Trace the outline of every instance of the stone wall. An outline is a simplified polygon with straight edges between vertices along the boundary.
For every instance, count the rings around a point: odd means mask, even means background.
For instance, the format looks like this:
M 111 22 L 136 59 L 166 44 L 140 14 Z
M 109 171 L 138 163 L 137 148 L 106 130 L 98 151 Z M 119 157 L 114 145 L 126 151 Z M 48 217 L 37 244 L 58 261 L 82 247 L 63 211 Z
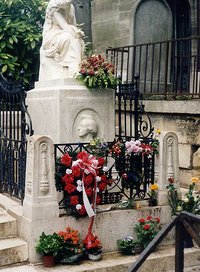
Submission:
M 105 50 L 109 47 L 117 47 L 130 45 L 134 43 L 134 23 L 136 11 L 139 6 L 143 1 L 141 0 L 92 0 L 92 31 L 93 47 L 100 53 L 105 53 Z M 192 34 L 194 35 L 196 32 L 196 1 L 189 0 L 191 8 Z M 161 40 L 166 39 L 166 31 L 165 26 L 162 25 L 162 15 L 158 12 L 156 16 L 161 18 L 160 27 L 165 30 L 161 33 L 159 32 L 162 38 L 158 39 Z M 163 3 L 164 5 L 167 1 L 161 0 L 159 1 L 154 1 L 155 5 Z M 154 15 L 148 18 L 154 21 Z M 149 36 L 155 41 L 153 35 Z M 144 29 L 139 30 L 143 33 Z M 149 22 L 149 25 L 152 25 L 152 22 Z M 170 32 L 168 37 L 170 40 Z M 148 26 L 148 22 L 146 22 L 147 27 Z M 156 32 L 153 34 L 157 35 Z
M 192 101 L 144 101 L 145 106 L 145 110 L 149 113 L 153 123 L 155 130 L 158 128 L 162 131 L 172 131 L 176 133 L 178 137 L 179 147 L 179 156 L 180 178 L 181 186 L 186 187 L 191 181 L 191 176 L 196 176 L 200 177 L 199 160 L 200 134 L 200 101 L 198 100 Z

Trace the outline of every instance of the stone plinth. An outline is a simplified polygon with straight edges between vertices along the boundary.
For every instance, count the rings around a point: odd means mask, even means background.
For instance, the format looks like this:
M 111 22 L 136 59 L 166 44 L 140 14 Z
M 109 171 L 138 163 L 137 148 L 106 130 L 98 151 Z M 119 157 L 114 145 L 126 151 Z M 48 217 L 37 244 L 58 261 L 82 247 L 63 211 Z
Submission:
M 115 135 L 114 126 L 114 114 L 115 110 L 114 95 L 114 90 L 109 89 L 89 90 L 74 79 L 63 79 L 59 80 L 45 81 L 36 83 L 35 89 L 28 92 L 27 100 L 28 108 L 33 124 L 34 133 L 40 135 L 49 135 L 52 139 L 54 143 L 62 143 L 87 142 L 93 138 L 91 137 L 100 137 L 107 141 L 112 141 Z M 88 132 L 85 131 L 87 125 Z

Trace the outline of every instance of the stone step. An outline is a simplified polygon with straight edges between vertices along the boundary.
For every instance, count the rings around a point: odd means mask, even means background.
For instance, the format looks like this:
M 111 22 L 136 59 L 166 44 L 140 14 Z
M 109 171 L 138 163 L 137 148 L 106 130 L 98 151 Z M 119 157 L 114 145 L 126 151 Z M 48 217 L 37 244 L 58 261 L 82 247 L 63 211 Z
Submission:
M 103 254 L 102 260 L 97 262 L 88 261 L 84 260 L 80 265 L 58 265 L 52 268 L 46 268 L 41 265 L 31 265 L 31 264 L 13 267 L 2 268 L 0 272 L 44 272 L 48 271 L 59 272 L 66 272 L 64 271 L 76 272 L 127 272 L 128 269 L 138 257 L 138 255 L 132 256 L 124 256 L 117 252 Z M 174 272 L 174 266 L 175 262 L 174 255 L 174 249 L 171 247 L 167 247 L 163 248 L 160 248 L 150 255 L 142 266 L 137 272 L 145 272 L 149 271 L 154 272 Z M 196 248 L 191 248 L 189 249 L 185 249 L 185 264 L 184 272 L 200 272 L 200 250 Z
M 26 242 L 19 238 L 11 238 L 7 239 L 4 239 L 0 241 L 0 266 L 11 265 L 9 264 L 20 263 L 28 260 L 28 247 Z
M 0 208 L 0 240 L 3 239 L 14 237 L 18 236 L 17 235 L 17 223 L 16 219 L 7 213 L 4 209 Z

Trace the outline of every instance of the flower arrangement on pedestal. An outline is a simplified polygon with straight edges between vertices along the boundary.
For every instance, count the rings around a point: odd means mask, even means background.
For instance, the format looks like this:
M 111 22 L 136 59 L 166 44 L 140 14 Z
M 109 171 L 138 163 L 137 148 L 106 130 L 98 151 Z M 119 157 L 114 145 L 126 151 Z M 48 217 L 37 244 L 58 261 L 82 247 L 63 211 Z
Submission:
M 96 204 L 101 204 L 101 192 L 106 189 L 107 185 L 111 185 L 112 181 L 108 176 L 108 170 L 105 165 L 105 159 L 102 157 L 96 157 L 84 151 L 77 154 L 74 159 L 67 153 L 60 158 L 57 163 L 59 165 L 58 169 L 56 173 L 56 186 L 59 191 L 63 190 L 64 194 L 64 203 L 66 211 L 71 215 L 76 216 L 84 216 L 93 209 Z
M 115 88 L 119 82 L 119 80 L 115 77 L 114 72 L 114 65 L 108 62 L 102 55 L 98 54 L 94 54 L 89 56 L 84 60 L 82 62 L 80 68 L 79 74 L 76 78 L 83 82 L 89 88 L 106 88 L 104 89 L 111 88 Z

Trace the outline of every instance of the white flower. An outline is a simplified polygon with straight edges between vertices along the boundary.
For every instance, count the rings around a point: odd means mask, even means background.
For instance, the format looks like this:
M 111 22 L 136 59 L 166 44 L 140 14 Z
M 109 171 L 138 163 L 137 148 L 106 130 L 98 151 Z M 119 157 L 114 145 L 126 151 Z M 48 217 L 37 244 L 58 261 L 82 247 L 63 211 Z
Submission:
M 87 175 L 91 173 L 90 172 L 88 169 L 84 169 L 84 173 Z
M 177 211 L 181 211 L 182 210 L 181 206 L 178 206 L 177 209 Z
M 77 188 L 76 188 L 78 192 L 84 191 L 83 190 L 82 186 L 77 186 Z
M 189 201 L 188 197 L 187 199 L 186 197 L 184 200 L 185 203 L 188 203 Z
M 107 172 L 108 171 L 108 167 L 106 166 L 104 166 L 103 169 L 104 172 Z
M 79 210 L 83 207 L 82 206 L 81 204 L 77 204 L 76 207 L 77 210 Z
M 100 176 L 96 176 L 96 181 L 99 182 L 101 181 L 101 177 Z
M 82 182 L 83 184 L 82 180 L 77 180 L 77 182 L 76 182 L 78 186 L 82 186 Z
M 72 162 L 72 167 L 77 165 L 81 160 L 79 159 L 77 160 Z
M 66 174 L 71 174 L 72 172 L 72 170 L 71 169 L 67 169 L 66 172 Z
M 99 188 L 97 186 L 96 190 L 97 194 L 99 192 Z

